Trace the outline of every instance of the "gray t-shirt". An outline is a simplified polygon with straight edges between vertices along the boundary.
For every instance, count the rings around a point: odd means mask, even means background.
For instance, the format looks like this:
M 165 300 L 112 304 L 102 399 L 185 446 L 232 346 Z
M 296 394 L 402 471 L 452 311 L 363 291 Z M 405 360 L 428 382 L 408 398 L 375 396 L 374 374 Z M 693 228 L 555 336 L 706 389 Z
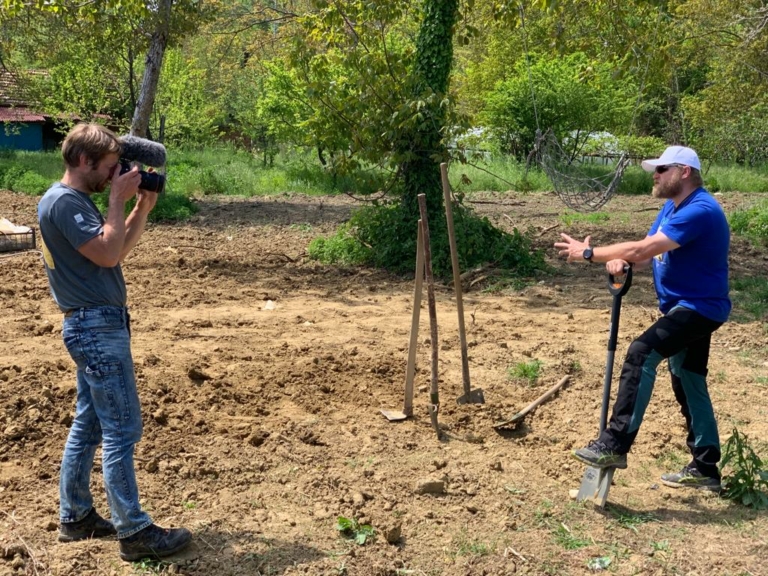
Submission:
M 127 299 L 125 283 L 120 265 L 109 268 L 99 266 L 78 252 L 78 248 L 103 232 L 104 218 L 88 195 L 63 184 L 55 182 L 38 203 L 38 215 L 46 270 L 54 300 L 62 311 L 85 307 L 106 305 L 125 306 Z

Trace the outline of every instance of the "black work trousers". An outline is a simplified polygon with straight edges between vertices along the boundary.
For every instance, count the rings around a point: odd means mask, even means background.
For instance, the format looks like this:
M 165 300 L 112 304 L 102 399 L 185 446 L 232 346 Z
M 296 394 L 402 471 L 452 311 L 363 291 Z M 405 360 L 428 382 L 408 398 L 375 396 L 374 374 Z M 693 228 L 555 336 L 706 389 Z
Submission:
M 678 402 L 688 430 L 687 444 L 692 454 L 691 466 L 696 468 L 705 476 L 720 478 L 718 466 L 721 454 L 717 425 L 706 381 L 711 335 L 723 323 L 713 321 L 688 308 L 676 307 L 655 323 L 630 345 L 622 369 L 618 393 L 609 423 L 599 439 L 612 450 L 621 454 L 627 453 L 635 440 L 652 393 L 658 364 L 664 359 L 668 360 L 674 394 Z

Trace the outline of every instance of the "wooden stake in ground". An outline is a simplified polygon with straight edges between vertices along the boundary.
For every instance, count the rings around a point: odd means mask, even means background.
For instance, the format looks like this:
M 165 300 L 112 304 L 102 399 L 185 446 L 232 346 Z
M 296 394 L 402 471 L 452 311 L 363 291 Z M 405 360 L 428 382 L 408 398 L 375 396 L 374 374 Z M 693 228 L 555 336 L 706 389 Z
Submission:
M 431 357 L 430 417 L 432 425 L 436 432 L 438 439 L 442 438 L 438 422 L 439 401 L 438 380 L 438 333 L 434 287 L 434 280 L 432 268 L 430 237 L 427 212 L 426 199 L 425 194 L 418 194 L 418 200 L 420 212 L 424 253 L 425 272 L 427 285 L 428 307 L 430 322 Z
M 382 414 L 390 421 L 399 421 L 407 419 L 413 415 L 413 388 L 415 372 L 415 362 L 418 336 L 424 272 L 424 256 L 423 241 L 422 220 L 418 220 L 416 256 L 416 265 L 412 320 L 409 344 L 405 383 L 404 407 L 402 412 L 394 410 L 381 410 Z
M 440 166 L 449 240 L 454 284 L 457 307 L 462 366 L 463 395 L 457 398 L 457 404 L 478 403 L 482 405 L 485 401 L 482 389 L 471 390 L 466 336 L 464 318 L 461 281 L 454 227 L 450 189 L 448 178 L 447 164 L 442 162 Z

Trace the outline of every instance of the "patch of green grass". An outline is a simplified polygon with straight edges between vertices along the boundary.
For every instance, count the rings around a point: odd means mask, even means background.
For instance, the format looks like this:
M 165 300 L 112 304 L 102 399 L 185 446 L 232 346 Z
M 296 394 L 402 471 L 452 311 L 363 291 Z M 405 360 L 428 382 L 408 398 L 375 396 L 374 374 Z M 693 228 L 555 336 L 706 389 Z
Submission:
M 609 510 L 616 520 L 618 524 L 624 528 L 637 532 L 637 527 L 643 524 L 656 521 L 656 519 L 651 513 L 636 513 L 625 510 L 621 510 L 611 507 Z
M 539 526 L 548 524 L 549 520 L 552 516 L 553 503 L 550 500 L 544 499 L 539 505 L 535 511 L 534 516 Z
M 733 191 L 763 193 L 768 192 L 768 172 L 765 165 L 749 167 L 734 164 L 732 165 L 715 165 L 709 168 L 704 176 L 705 187 L 711 192 L 729 192 Z
M 591 540 L 577 535 L 564 523 L 561 522 L 554 531 L 554 542 L 567 550 L 573 550 L 585 547 L 592 544 Z
M 495 544 L 489 544 L 478 539 L 469 538 L 466 531 L 462 531 L 460 535 L 454 539 L 453 546 L 455 550 L 454 556 L 472 556 L 479 557 L 491 554 L 495 549 Z
M 650 546 L 653 551 L 658 552 L 670 552 L 671 548 L 669 541 L 665 539 L 660 541 L 651 541 Z
M 526 193 L 536 191 L 545 191 L 551 189 L 551 184 L 545 174 L 535 167 L 526 171 L 525 163 L 522 163 L 511 157 L 499 156 L 495 156 L 483 161 L 472 161 L 474 165 L 453 163 L 449 167 L 449 178 L 452 188 L 458 192 L 474 192 L 479 191 L 502 192 L 511 191 Z
M 734 303 L 735 319 L 739 321 L 768 320 L 768 279 L 764 276 L 756 276 L 752 277 L 731 278 L 731 298 Z
M 560 216 L 560 220 L 567 226 L 571 226 L 575 223 L 583 222 L 581 223 L 600 224 L 606 222 L 610 219 L 609 214 L 604 212 L 586 213 L 576 213 L 566 212 Z
M 520 362 L 509 368 L 507 372 L 508 378 L 512 380 L 525 382 L 530 386 L 535 385 L 540 375 L 543 364 L 540 360 L 536 359 L 527 362 Z
M 190 510 L 197 508 L 197 503 L 194 501 L 186 501 L 182 503 L 183 508 Z
M 660 467 L 666 470 L 679 470 L 688 462 L 688 458 L 686 454 L 679 450 L 675 449 L 665 449 L 657 458 L 657 462 Z

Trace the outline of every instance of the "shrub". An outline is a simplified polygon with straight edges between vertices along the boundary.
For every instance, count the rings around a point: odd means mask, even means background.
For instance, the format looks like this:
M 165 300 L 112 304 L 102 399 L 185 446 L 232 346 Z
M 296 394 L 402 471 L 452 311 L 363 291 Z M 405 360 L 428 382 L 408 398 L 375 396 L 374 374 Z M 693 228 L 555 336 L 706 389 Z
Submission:
M 389 204 L 362 208 L 353 214 L 348 225 L 342 228 L 333 239 L 318 239 L 311 245 L 310 256 L 327 263 L 350 263 L 367 264 L 401 273 L 411 272 L 415 264 L 417 229 L 417 221 L 400 202 Z M 455 204 L 453 210 L 459 266 L 463 270 L 491 262 L 500 268 L 509 270 L 518 276 L 530 276 L 545 268 L 543 255 L 532 248 L 531 239 L 516 229 L 511 233 L 507 233 L 493 226 L 487 218 L 482 218 L 461 204 Z M 430 222 L 430 243 L 433 273 L 439 277 L 449 277 L 452 272 L 450 250 L 445 217 Z
M 30 195 L 42 195 L 51 186 L 52 182 L 39 174 L 29 171 L 22 174 L 9 188 L 14 191 Z

